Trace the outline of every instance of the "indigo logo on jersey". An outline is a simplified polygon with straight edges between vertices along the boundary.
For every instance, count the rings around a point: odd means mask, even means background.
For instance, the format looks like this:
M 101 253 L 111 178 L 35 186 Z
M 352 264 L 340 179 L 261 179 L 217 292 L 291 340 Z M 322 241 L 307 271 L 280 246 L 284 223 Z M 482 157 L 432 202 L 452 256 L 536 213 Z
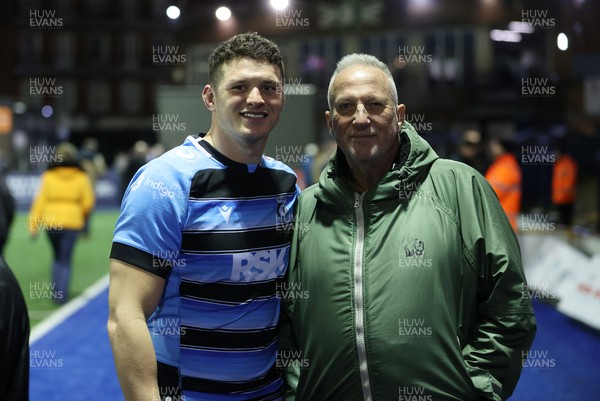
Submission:
M 231 281 L 246 282 L 271 279 L 279 277 L 285 273 L 286 265 L 286 248 L 279 248 L 281 249 L 264 250 L 253 252 L 244 252 L 232 254 L 232 268 Z

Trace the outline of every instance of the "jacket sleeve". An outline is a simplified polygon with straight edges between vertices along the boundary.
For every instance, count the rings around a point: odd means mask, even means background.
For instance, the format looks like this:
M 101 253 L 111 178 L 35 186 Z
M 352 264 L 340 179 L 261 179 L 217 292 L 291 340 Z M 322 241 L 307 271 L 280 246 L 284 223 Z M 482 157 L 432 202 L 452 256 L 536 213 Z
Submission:
M 465 189 L 458 192 L 459 211 L 465 258 L 478 275 L 477 300 L 478 298 L 477 318 L 468 343 L 463 349 L 463 355 L 470 375 L 481 396 L 488 399 L 503 400 L 509 397 L 514 391 L 522 369 L 522 361 L 533 341 L 536 329 L 536 325 L 532 306 L 526 290 L 526 281 L 523 269 L 519 245 L 516 236 L 491 187 L 480 174 L 474 173 Z

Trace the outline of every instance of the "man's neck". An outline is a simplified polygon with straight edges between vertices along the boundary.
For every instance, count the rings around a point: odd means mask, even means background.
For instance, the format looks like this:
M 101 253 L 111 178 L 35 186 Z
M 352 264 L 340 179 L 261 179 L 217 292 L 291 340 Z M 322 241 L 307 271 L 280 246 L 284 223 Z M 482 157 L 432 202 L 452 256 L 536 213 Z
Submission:
M 369 163 L 352 163 L 348 161 L 350 171 L 349 180 L 350 184 L 355 192 L 362 193 L 376 186 L 381 179 L 392 166 L 393 160 L 388 161 L 390 162 L 378 163 L 373 162 Z
M 243 145 L 230 139 L 226 134 L 222 133 L 218 134 L 211 130 L 210 129 L 203 139 L 216 149 L 219 152 L 228 158 L 236 162 L 244 164 L 259 164 L 261 160 L 264 149 L 265 142 L 259 142 L 252 144 L 245 144 Z

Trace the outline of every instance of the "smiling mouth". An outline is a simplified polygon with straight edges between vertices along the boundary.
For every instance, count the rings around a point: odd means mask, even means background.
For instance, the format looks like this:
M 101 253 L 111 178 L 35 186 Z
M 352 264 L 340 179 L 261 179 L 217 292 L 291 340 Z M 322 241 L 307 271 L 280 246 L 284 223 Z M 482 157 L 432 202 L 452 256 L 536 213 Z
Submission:
M 243 112 L 239 114 L 243 116 L 243 117 L 255 120 L 258 120 L 266 118 L 269 115 L 265 112 Z

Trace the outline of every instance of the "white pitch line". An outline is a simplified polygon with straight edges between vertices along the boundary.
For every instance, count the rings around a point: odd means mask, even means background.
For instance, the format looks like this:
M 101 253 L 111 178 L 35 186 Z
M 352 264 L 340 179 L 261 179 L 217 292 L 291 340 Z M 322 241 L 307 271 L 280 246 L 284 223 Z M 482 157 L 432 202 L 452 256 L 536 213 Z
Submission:
M 108 287 L 109 281 L 109 274 L 107 274 L 85 290 L 83 293 L 57 310 L 37 325 L 31 332 L 29 344 L 32 345 L 50 331 L 86 305 L 101 292 Z

